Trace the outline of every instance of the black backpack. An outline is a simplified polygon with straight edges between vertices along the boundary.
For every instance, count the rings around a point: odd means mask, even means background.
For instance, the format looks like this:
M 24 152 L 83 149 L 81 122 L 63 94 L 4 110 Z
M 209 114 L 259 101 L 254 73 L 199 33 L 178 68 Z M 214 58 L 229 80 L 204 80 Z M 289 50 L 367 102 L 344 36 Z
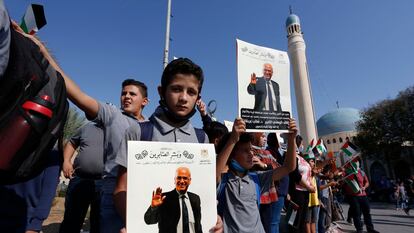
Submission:
M 4 129 L 14 121 L 18 116 L 22 116 L 27 120 L 32 128 L 26 139 L 24 144 L 20 146 L 10 162 L 10 166 L 6 169 L 0 169 L 0 184 L 10 184 L 27 180 L 39 174 L 46 167 L 48 155 L 58 139 L 62 136 L 68 110 L 68 105 L 64 80 L 60 73 L 53 69 L 42 55 L 38 46 L 29 39 L 14 30 L 10 30 L 11 34 L 10 53 L 8 66 L 3 76 L 0 81 L 0 138 L 8 137 L 7 133 Z M 39 126 L 25 114 L 25 110 L 21 107 L 26 102 L 44 95 L 49 96 L 51 104 L 52 116 L 47 122 L 43 130 L 39 131 Z M 0 161 L 3 153 L 7 146 L 2 143 L 0 147 Z

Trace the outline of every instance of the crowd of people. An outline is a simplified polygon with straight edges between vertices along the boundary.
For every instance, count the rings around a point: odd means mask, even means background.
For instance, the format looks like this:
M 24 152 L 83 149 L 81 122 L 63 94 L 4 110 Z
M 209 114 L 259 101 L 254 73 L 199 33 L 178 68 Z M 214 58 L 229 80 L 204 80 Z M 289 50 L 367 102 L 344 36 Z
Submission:
M 372 223 L 366 190 L 369 186 L 369 180 L 356 161 L 356 172 L 349 173 L 346 169 L 335 167 L 331 159 L 323 156 L 316 157 L 304 150 L 302 139 L 298 134 L 295 120 L 290 118 L 288 131 L 282 135 L 285 140 L 281 144 L 276 133 L 246 133 L 246 123 L 240 118 L 235 119 L 231 132 L 222 124 L 211 119 L 201 98 L 204 76 L 202 68 L 187 58 L 179 58 L 170 62 L 163 71 L 158 89 L 160 99 L 158 106 L 150 117 L 146 118 L 141 112 L 149 104 L 146 84 L 141 81 L 130 79 L 124 80 L 121 86 L 120 108 L 97 100 L 82 91 L 80 87 L 64 73 L 43 44 L 34 36 L 25 34 L 15 23 L 9 21 L 6 11 L 1 3 L 0 48 L 0 73 L 6 69 L 9 57 L 3 55 L 7 54 L 11 29 L 21 33 L 38 46 L 41 53 L 49 63 L 49 68 L 61 74 L 65 81 L 68 99 L 83 112 L 91 122 L 81 128 L 65 145 L 63 151 L 63 173 L 70 181 L 66 195 L 64 219 L 60 227 L 60 232 L 80 232 L 89 205 L 91 205 L 91 233 L 102 232 L 114 233 L 126 232 L 127 154 L 127 140 L 140 140 L 170 142 L 214 143 L 217 155 L 216 172 L 217 196 L 217 223 L 213 226 L 208 226 L 210 232 L 259 233 L 273 233 L 282 231 L 297 232 L 325 232 L 339 217 L 334 193 L 343 191 L 350 206 L 351 217 L 358 233 L 363 231 L 362 215 L 368 232 L 376 232 Z M 0 187 L 0 200 L 8 205 L 0 205 L 0 228 L 12 232 L 40 232 L 42 223 L 51 207 L 50 189 L 57 186 L 58 168 L 41 177 L 50 182 L 48 188 L 39 180 Z M 160 232 L 200 232 L 199 215 L 197 211 L 182 207 L 176 218 L 170 219 L 160 213 L 166 194 L 157 189 L 153 196 L 153 201 L 148 210 L 148 223 L 158 223 Z M 177 202 L 182 206 L 192 205 L 192 200 L 186 202 L 185 197 L 192 199 L 187 190 L 191 176 L 187 170 L 181 169 L 175 176 Z M 193 127 L 191 120 L 198 108 L 203 124 L 203 130 Z M 18 197 L 21 208 L 11 208 L 17 202 L 9 196 Z M 76 149 L 78 154 L 74 163 L 70 162 Z M 398 188 L 399 195 L 403 196 L 403 190 Z M 357 192 L 349 183 L 357 185 Z M 286 212 L 286 217 L 282 219 L 282 212 Z

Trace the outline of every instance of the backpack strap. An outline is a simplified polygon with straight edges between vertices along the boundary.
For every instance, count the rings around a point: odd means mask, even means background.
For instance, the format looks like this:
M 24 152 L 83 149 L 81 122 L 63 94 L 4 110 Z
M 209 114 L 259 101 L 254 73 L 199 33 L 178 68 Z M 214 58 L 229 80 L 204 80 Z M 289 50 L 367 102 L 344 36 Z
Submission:
M 223 212 L 226 204 L 225 197 L 225 188 L 227 184 L 229 175 L 229 173 L 227 172 L 222 175 L 221 180 L 217 189 L 217 199 L 218 203 L 217 208 L 218 213 L 221 217 L 223 216 Z
M 194 127 L 195 133 L 197 137 L 199 143 L 204 143 L 205 141 L 205 131 L 203 129 L 197 128 Z
M 249 172 L 248 174 L 250 178 L 254 181 L 256 190 L 257 200 L 257 204 L 259 208 L 260 206 L 260 199 L 261 195 L 260 188 L 260 183 L 258 175 L 256 172 Z
M 140 141 L 152 141 L 153 132 L 154 126 L 152 122 L 150 121 L 145 121 L 143 122 L 139 122 L 140 128 L 141 130 Z

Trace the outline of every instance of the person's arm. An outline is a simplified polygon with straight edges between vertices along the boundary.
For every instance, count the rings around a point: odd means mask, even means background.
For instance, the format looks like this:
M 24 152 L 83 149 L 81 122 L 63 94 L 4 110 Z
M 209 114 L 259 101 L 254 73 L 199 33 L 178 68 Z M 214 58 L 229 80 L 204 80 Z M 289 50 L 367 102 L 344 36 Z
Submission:
M 365 173 L 363 176 L 363 186 L 361 188 L 364 192 L 369 186 L 369 181 Z
M 205 103 L 200 99 L 199 99 L 196 104 L 197 108 L 198 112 L 199 111 L 201 119 L 202 119 L 203 125 L 203 129 L 206 129 L 213 120 L 212 119 L 208 114 L 207 111 Z
M 40 51 L 43 55 L 48 61 L 52 68 L 61 74 L 64 79 L 68 96 L 71 101 L 78 107 L 83 111 L 84 111 L 88 118 L 93 119 L 98 115 L 99 105 L 97 101 L 82 91 L 77 84 L 70 79 L 64 72 L 50 54 L 49 52 L 42 42 L 37 38 L 35 36 L 24 33 L 17 23 L 13 22 L 12 21 L 13 29 L 30 39 L 37 45 L 39 46 Z
M 63 162 L 63 173 L 66 178 L 72 178 L 74 170 L 73 167 L 72 161 L 71 161 L 75 151 L 77 147 L 70 141 L 68 142 L 67 142 L 64 148 L 63 157 L 64 161 Z
M 273 170 L 273 174 L 272 177 L 274 181 L 279 180 L 294 170 L 295 170 L 296 166 L 296 144 L 295 140 L 297 133 L 296 123 L 294 119 L 290 119 L 289 122 L 289 129 L 288 138 L 287 151 L 285 156 L 285 160 L 282 166 Z
M 327 188 L 332 186 L 336 186 L 338 183 L 334 181 L 332 181 L 328 183 L 323 185 L 320 185 L 320 190 L 323 190 Z
M 217 157 L 216 164 L 216 184 L 220 183 L 221 177 L 221 172 L 225 167 L 229 158 L 230 155 L 235 145 L 238 141 L 240 136 L 246 129 L 246 125 L 242 118 L 236 118 L 234 122 L 233 127 L 230 138 L 229 139 L 224 147 L 218 155 Z

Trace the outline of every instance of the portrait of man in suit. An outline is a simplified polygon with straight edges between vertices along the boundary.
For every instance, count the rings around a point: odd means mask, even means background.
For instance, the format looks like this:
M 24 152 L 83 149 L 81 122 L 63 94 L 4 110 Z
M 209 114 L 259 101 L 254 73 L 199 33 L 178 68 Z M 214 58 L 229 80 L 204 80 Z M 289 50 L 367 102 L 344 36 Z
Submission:
M 255 99 L 254 110 L 257 111 L 264 111 L 262 110 L 271 111 L 275 111 L 280 112 L 282 111 L 281 107 L 280 100 L 279 84 L 275 81 L 271 80 L 273 75 L 273 66 L 269 63 L 265 63 L 263 66 L 263 77 L 256 77 L 256 73 L 252 73 L 250 83 L 247 88 L 247 92 L 251 95 L 255 95 Z
M 188 167 L 180 167 L 176 169 L 174 181 L 176 188 L 169 192 L 162 193 L 162 189 L 159 187 L 154 191 L 153 191 L 151 204 L 144 216 L 144 220 L 146 224 L 154 224 L 158 223 L 159 233 L 165 233 L 169 232 L 178 233 L 202 233 L 201 220 L 201 212 L 200 197 L 196 194 L 187 191 L 189 186 L 191 183 L 191 173 Z

